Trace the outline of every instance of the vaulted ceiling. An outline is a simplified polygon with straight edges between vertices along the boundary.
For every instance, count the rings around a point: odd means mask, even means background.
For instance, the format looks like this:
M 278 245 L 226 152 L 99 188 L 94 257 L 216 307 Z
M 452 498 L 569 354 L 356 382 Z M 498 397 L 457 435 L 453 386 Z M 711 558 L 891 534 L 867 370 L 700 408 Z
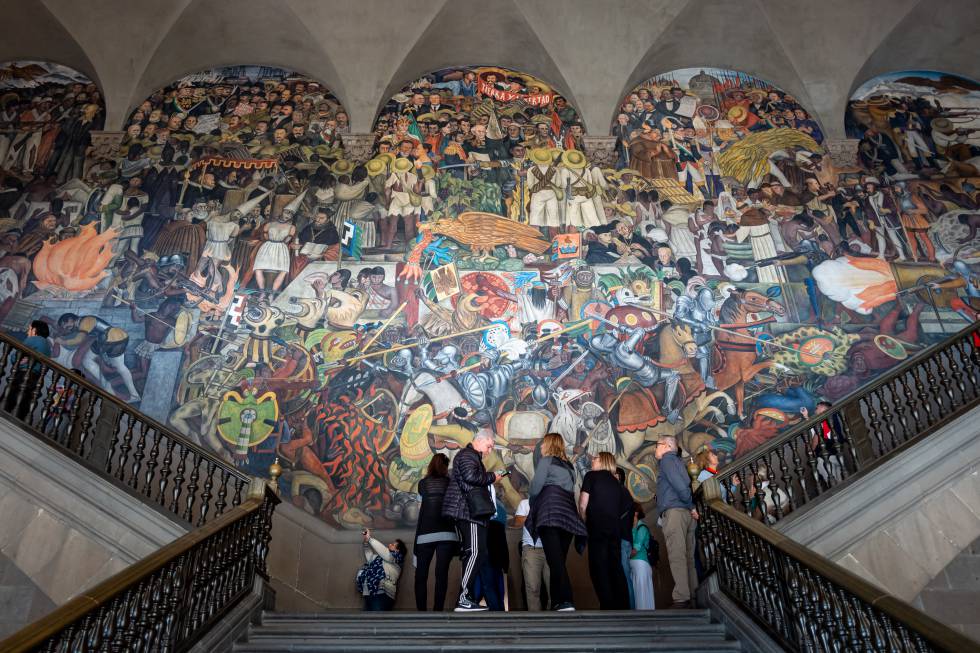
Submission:
M 535 75 L 562 91 L 577 106 L 590 133 L 605 134 L 621 96 L 643 79 L 678 68 L 711 66 L 741 70 L 767 80 L 789 92 L 811 108 L 830 137 L 842 137 L 844 108 L 851 91 L 868 78 L 889 71 L 927 68 L 980 79 L 980 62 L 969 42 L 980 32 L 980 3 L 976 0 L 594 0 L 280 0 L 31 0 L 0 0 L 0 59 L 42 59 L 69 65 L 88 75 L 102 87 L 108 110 L 107 129 L 120 129 L 131 107 L 156 89 L 185 74 L 221 65 L 259 64 L 283 66 L 323 81 L 348 108 L 355 131 L 368 131 L 378 110 L 389 96 L 421 74 L 440 68 L 466 64 L 500 65 Z

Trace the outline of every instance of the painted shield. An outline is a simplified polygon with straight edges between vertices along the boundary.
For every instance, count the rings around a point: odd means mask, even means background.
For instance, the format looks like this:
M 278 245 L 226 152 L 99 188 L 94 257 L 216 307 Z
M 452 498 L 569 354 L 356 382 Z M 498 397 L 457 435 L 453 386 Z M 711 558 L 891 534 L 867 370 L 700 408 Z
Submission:
M 638 463 L 635 470 L 630 470 L 627 476 L 627 486 L 636 501 L 640 503 L 646 503 L 652 501 L 655 497 L 655 491 L 657 475 L 656 471 L 649 465 L 644 463 Z
M 275 393 L 270 391 L 257 398 L 257 391 L 246 391 L 244 397 L 236 391 L 225 392 L 218 414 L 217 428 L 221 438 L 242 451 L 261 443 L 269 437 L 275 428 L 279 413 L 279 408 Z
M 798 354 L 799 364 L 804 367 L 811 367 L 819 364 L 823 362 L 826 355 L 832 353 L 835 347 L 835 340 L 828 335 L 817 335 L 803 340 L 799 343 Z
M 486 407 L 487 398 L 485 386 L 475 374 L 467 372 L 460 375 L 458 379 L 458 383 L 468 402 L 473 408 L 478 410 Z
M 428 440 L 428 431 L 433 419 L 433 410 L 431 405 L 423 404 L 412 411 L 403 427 L 399 443 L 399 447 L 401 459 L 406 466 L 417 468 L 424 468 L 432 457 L 432 453 Z
M 874 344 L 884 353 L 890 357 L 899 360 L 903 360 L 908 357 L 908 353 L 904 346 L 896 339 L 884 334 L 880 334 L 874 337 Z

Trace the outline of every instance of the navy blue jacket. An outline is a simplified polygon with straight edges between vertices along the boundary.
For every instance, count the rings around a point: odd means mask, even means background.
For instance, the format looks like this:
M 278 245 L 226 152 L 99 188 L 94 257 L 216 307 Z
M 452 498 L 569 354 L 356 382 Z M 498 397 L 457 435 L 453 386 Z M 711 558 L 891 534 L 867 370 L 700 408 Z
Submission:
M 657 513 L 658 517 L 666 510 L 674 508 L 681 508 L 690 510 L 694 508 L 691 486 L 691 480 L 687 472 L 686 466 L 676 453 L 672 451 L 663 455 L 659 462 L 657 489 Z

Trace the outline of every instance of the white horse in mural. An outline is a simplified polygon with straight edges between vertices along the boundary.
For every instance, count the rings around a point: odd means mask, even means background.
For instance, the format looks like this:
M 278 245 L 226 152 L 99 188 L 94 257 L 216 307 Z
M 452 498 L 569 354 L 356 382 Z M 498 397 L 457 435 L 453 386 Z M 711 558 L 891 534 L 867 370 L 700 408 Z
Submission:
M 444 376 L 429 370 L 422 370 L 414 374 L 405 386 L 398 408 L 399 415 L 405 416 L 407 410 L 423 399 L 427 399 L 432 406 L 434 417 L 433 423 L 445 424 L 447 416 L 451 413 L 453 409 L 466 403 L 462 394 L 453 382 Z

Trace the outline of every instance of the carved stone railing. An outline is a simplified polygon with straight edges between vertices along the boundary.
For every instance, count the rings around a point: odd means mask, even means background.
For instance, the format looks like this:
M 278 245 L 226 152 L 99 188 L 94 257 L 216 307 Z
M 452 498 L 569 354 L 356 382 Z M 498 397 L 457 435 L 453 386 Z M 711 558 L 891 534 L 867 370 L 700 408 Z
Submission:
M 155 509 L 189 526 L 200 526 L 221 515 L 229 508 L 241 504 L 251 480 L 250 476 L 97 387 L 88 381 L 5 335 L 0 334 L 0 416 L 13 422 Z
M 163 652 L 186 651 L 252 590 L 257 576 L 267 580 L 266 561 L 271 535 L 272 514 L 280 500 L 269 487 L 258 480 L 244 502 L 89 590 L 84 591 L 63 606 L 0 643 L 0 650 L 8 653 L 98 651 L 130 651 Z
M 824 413 L 812 416 L 795 429 L 764 444 L 722 469 L 716 478 L 724 501 L 742 513 L 772 524 L 790 516 L 796 518 L 821 497 L 838 491 L 858 474 L 872 469 L 980 404 L 980 322 L 922 352 L 856 392 Z
M 840 652 L 856 653 L 885 651 L 903 653 L 940 651 L 952 653 L 977 650 L 976 643 L 832 562 L 719 500 L 720 489 L 715 479 L 709 479 L 699 494 L 698 544 L 707 568 L 717 574 L 720 589 L 746 612 L 787 650 L 825 653 Z

